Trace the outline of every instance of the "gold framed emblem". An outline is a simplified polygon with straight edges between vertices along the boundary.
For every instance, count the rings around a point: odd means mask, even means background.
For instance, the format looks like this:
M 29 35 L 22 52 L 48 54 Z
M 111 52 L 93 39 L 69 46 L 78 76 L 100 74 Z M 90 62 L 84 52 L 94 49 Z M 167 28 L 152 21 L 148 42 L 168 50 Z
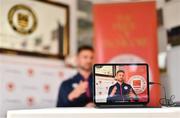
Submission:
M 14 31 L 15 31 L 21 34 L 25 35 L 33 33 L 36 30 L 37 26 L 37 18 L 34 11 L 29 7 L 25 5 L 21 4 L 20 4 L 13 6 L 10 10 L 8 14 L 8 19 L 9 23 Z

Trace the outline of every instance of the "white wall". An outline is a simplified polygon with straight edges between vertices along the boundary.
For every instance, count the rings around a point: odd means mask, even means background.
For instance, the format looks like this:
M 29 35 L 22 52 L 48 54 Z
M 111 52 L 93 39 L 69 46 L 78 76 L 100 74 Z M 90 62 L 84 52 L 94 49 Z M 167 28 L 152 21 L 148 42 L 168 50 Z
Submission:
M 180 13 L 179 15 L 180 9 L 180 0 L 174 0 L 170 2 L 169 2 L 166 4 L 165 5 L 163 8 L 163 10 L 164 22 L 163 20 L 166 29 L 170 29 L 172 28 L 180 25 Z
M 167 56 L 167 74 L 168 74 L 167 78 L 163 78 L 163 80 L 165 84 L 166 90 L 168 97 L 172 96 L 170 95 L 175 95 L 175 99 L 172 101 L 176 102 L 180 102 L 180 91 L 179 93 L 180 85 L 179 87 L 180 81 L 180 60 L 179 62 L 180 58 L 180 46 L 175 46 L 177 47 L 174 47 L 170 50 L 168 51 Z

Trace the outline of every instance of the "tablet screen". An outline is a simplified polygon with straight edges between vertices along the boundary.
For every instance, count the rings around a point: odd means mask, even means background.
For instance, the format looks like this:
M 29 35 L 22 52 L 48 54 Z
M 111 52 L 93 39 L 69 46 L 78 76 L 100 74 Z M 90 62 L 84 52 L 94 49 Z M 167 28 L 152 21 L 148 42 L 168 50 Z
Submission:
M 148 65 L 146 64 L 97 64 L 95 65 L 94 66 L 94 97 L 95 103 L 112 104 L 122 104 L 130 103 L 128 104 L 135 103 L 144 103 L 148 102 L 149 98 L 148 71 Z

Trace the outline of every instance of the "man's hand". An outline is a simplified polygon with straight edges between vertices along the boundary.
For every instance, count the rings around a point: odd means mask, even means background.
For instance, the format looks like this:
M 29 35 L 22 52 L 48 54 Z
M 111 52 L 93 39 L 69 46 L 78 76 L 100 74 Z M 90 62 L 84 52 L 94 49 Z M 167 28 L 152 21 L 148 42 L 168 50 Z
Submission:
M 80 82 L 72 92 L 68 95 L 68 99 L 71 101 L 72 101 L 77 98 L 82 94 L 85 93 L 88 87 L 88 82 L 86 81 L 80 81 Z
M 114 96 L 117 90 L 117 89 L 116 85 L 112 90 L 111 95 L 110 93 L 110 97 Z
M 90 107 L 89 108 L 95 107 L 95 104 L 91 102 L 87 104 L 86 103 L 86 107 Z
M 131 98 L 135 98 L 136 97 L 132 90 L 132 88 L 129 93 L 129 97 Z

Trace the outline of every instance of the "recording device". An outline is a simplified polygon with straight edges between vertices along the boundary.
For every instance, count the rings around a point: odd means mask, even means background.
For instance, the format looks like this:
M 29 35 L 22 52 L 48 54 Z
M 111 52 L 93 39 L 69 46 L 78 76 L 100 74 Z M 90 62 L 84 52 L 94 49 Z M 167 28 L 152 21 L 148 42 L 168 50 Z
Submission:
M 148 64 L 142 63 L 136 63 L 130 64 L 126 63 L 120 64 L 95 64 L 93 68 L 94 82 L 94 103 L 95 103 L 97 107 L 141 107 L 146 105 L 149 101 L 149 75 Z

